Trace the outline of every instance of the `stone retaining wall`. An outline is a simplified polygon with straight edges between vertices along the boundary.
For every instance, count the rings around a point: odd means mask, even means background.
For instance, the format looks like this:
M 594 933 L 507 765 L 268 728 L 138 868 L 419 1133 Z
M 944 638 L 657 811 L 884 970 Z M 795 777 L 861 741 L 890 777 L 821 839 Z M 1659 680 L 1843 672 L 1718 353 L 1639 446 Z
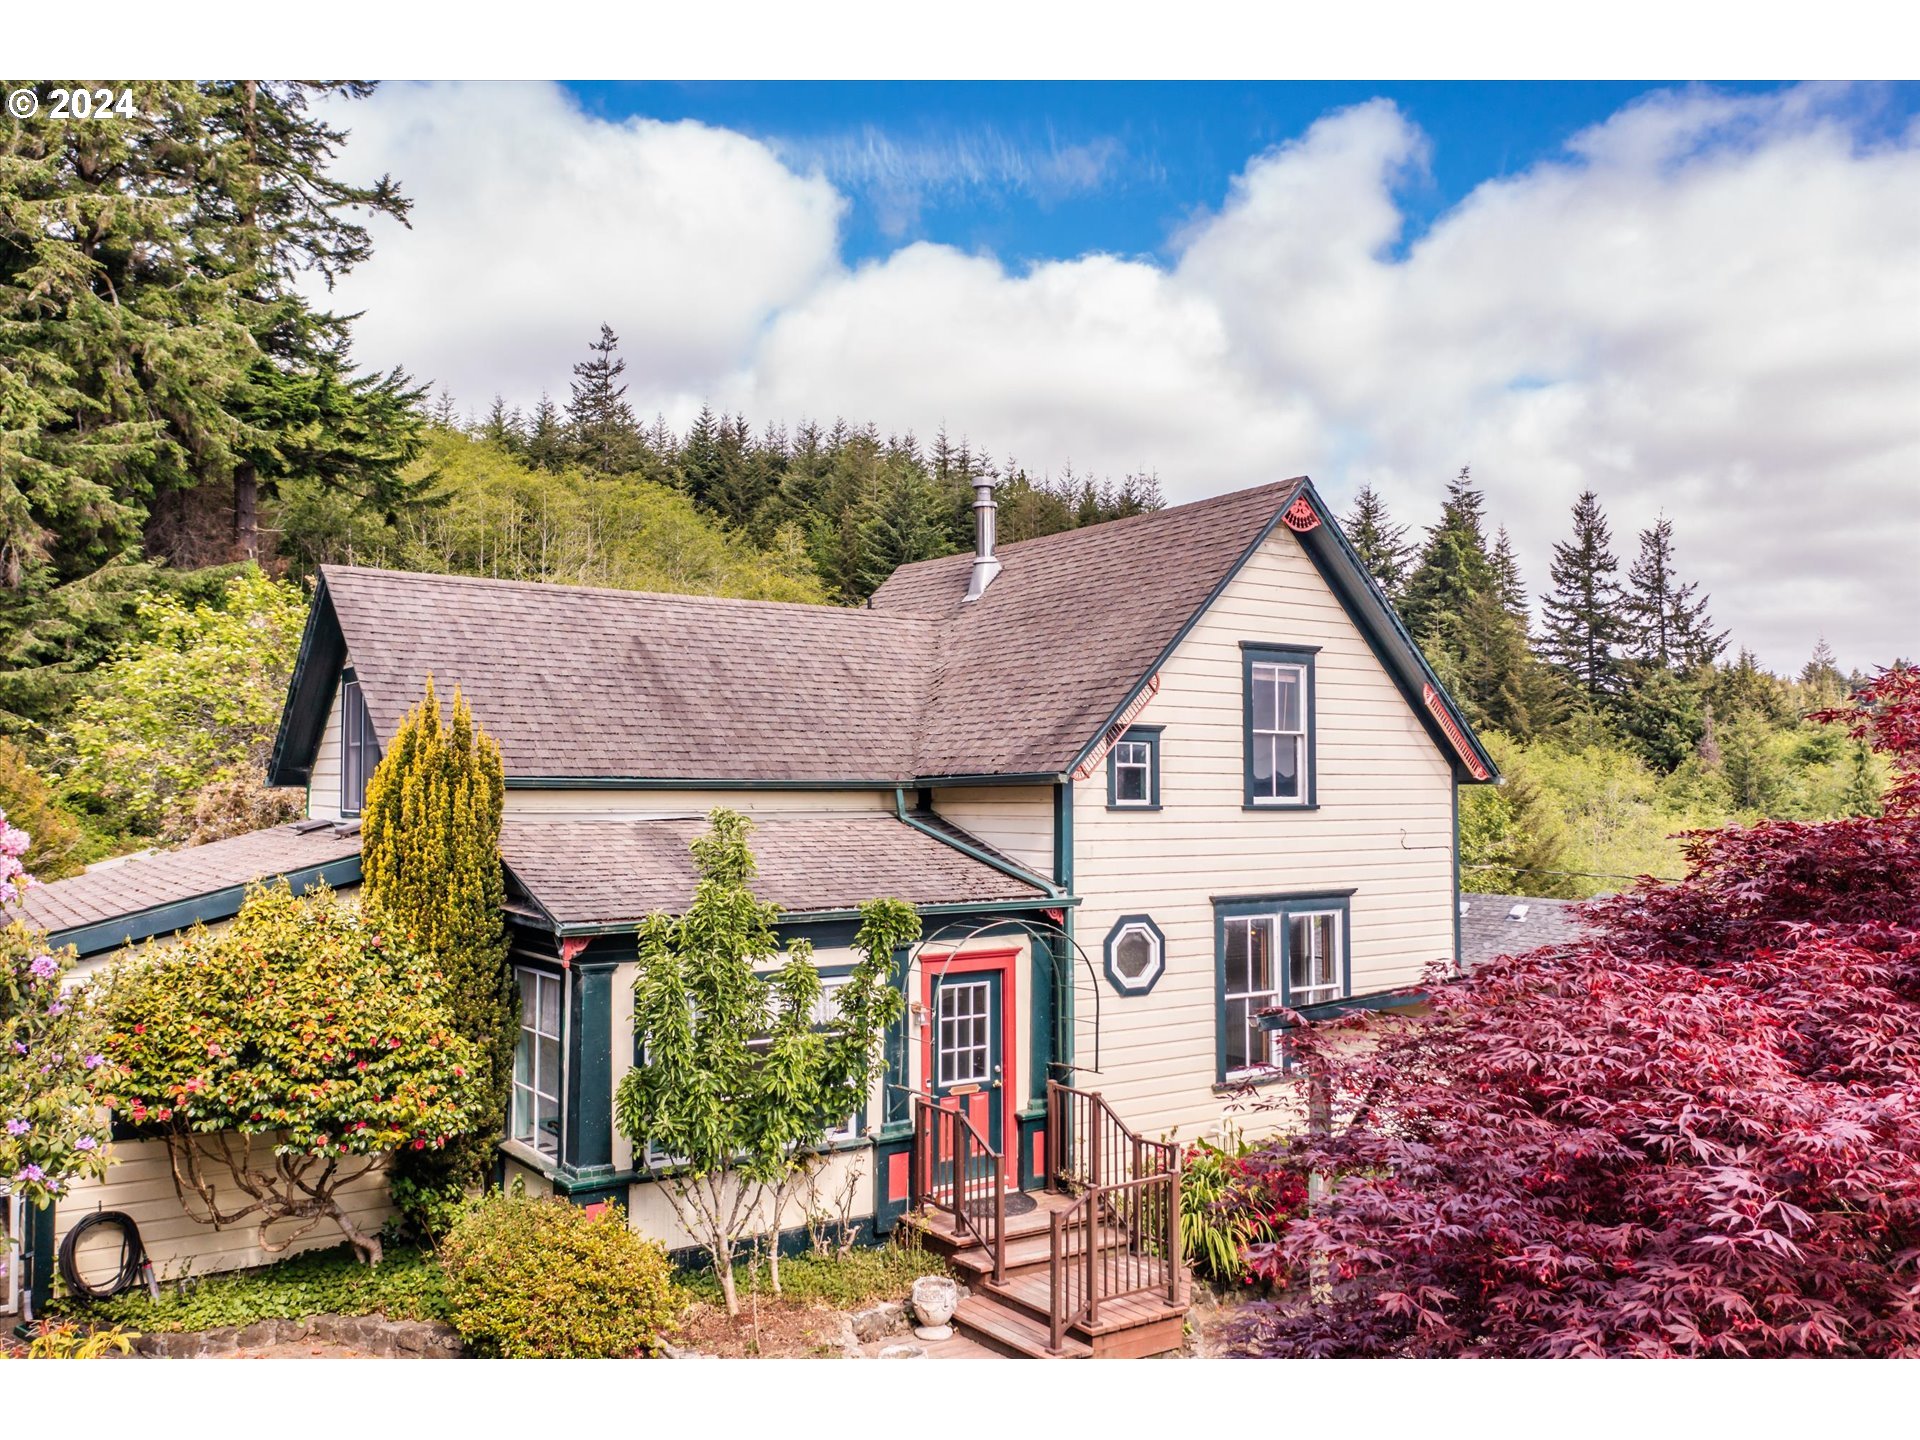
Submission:
M 374 1358 L 459 1358 L 464 1352 L 459 1336 L 451 1327 L 438 1323 L 388 1319 L 378 1316 L 315 1315 L 301 1319 L 267 1319 L 242 1327 L 225 1327 L 204 1331 L 141 1335 L 133 1341 L 135 1355 L 153 1358 L 186 1358 L 215 1357 L 282 1344 L 316 1343 L 340 1345 Z

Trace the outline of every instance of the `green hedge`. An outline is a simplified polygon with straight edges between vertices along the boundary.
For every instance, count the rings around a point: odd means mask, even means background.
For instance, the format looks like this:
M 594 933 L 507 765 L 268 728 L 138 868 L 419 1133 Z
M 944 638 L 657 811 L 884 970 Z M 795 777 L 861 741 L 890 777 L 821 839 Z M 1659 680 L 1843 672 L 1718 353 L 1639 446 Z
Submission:
M 672 1266 L 663 1248 L 630 1232 L 624 1213 L 613 1207 L 593 1216 L 563 1200 L 492 1196 L 477 1203 L 457 1222 L 441 1248 L 450 1318 L 474 1354 L 515 1358 L 597 1358 L 653 1354 L 675 1308 Z

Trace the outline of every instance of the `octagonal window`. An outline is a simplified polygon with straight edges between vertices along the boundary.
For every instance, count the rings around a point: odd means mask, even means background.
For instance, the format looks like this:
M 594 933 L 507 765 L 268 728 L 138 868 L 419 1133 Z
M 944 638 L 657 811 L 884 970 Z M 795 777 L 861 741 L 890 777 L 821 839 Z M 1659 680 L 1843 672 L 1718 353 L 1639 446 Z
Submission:
M 1151 989 L 1164 970 L 1164 937 L 1152 920 L 1145 916 L 1127 916 L 1120 919 L 1109 933 L 1105 945 L 1105 966 L 1109 980 L 1117 990 L 1127 994 L 1143 994 Z

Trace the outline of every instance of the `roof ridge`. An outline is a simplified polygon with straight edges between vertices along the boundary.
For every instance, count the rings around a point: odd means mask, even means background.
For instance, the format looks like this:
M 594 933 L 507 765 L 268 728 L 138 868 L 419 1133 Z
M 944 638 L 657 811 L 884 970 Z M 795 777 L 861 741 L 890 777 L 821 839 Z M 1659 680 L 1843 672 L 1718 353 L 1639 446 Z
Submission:
M 507 589 L 518 592 L 532 591 L 577 595 L 605 596 L 623 601 L 685 602 L 692 605 L 763 610 L 777 610 L 868 617 L 887 622 L 907 621 L 924 622 L 931 617 L 823 602 L 788 601 L 682 592 L 636 590 L 612 586 L 593 586 L 538 580 L 523 580 L 432 571 L 417 571 L 328 563 L 319 568 L 323 575 L 367 576 L 430 584 L 454 584 L 462 587 Z

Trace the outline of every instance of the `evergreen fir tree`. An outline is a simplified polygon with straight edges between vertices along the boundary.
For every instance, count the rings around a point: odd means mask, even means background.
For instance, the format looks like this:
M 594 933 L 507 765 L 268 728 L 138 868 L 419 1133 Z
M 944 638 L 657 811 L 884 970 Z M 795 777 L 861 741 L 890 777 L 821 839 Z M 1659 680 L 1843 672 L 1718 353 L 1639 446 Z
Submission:
M 1624 675 L 1620 650 L 1630 634 L 1624 603 L 1616 578 L 1617 560 L 1611 551 L 1608 524 L 1594 492 L 1586 491 L 1577 499 L 1573 512 L 1573 539 L 1555 544 L 1550 570 L 1553 590 L 1543 598 L 1542 654 L 1593 704 L 1611 703 L 1623 691 Z
M 1496 542 L 1491 558 L 1496 597 L 1504 608 L 1519 622 L 1523 629 L 1529 628 L 1529 612 L 1527 592 L 1517 558 L 1506 529 L 1503 525 L 1497 532 Z
M 711 509 L 724 480 L 725 464 L 722 453 L 721 422 L 709 407 L 704 405 L 681 446 L 680 469 L 687 489 L 696 504 Z
M 618 357 L 618 336 L 603 322 L 598 339 L 590 346 L 590 359 L 574 364 L 571 398 L 567 407 L 567 425 L 575 456 L 589 469 L 602 474 L 625 473 L 637 467 L 642 447 L 639 430 L 630 406 L 625 400 L 626 386 L 619 381 L 625 370 L 625 360 Z
M 1406 525 L 1394 525 L 1383 498 L 1368 484 L 1361 487 L 1350 510 L 1342 523 L 1342 529 L 1365 567 L 1390 601 L 1397 603 L 1407 582 L 1414 552 Z
M 363 909 L 396 928 L 437 961 L 447 982 L 447 1002 L 462 1035 L 478 1044 L 487 1059 L 485 1122 L 473 1136 L 460 1137 L 443 1152 L 402 1153 L 406 1173 L 423 1182 L 476 1183 L 491 1162 L 494 1141 L 504 1128 L 517 1027 L 518 995 L 507 960 L 508 940 L 502 915 L 505 893 L 499 847 L 503 812 L 503 769 L 499 748 L 477 725 L 458 687 L 448 723 L 429 676 L 423 699 L 405 718 L 369 784 L 362 819 Z
M 480 439 L 496 445 L 509 453 L 518 454 L 525 448 L 526 436 L 523 417 L 517 408 L 509 410 L 500 394 L 496 394 L 487 415 L 483 419 L 477 432 Z
M 1673 570 L 1672 520 L 1662 516 L 1652 528 L 1641 532 L 1639 553 L 1629 572 L 1624 604 L 1631 654 L 1643 664 L 1669 670 L 1687 670 L 1713 662 L 1724 648 L 1726 632 L 1714 632 L 1706 595 L 1695 599 L 1697 583 L 1680 584 Z
M 887 482 L 876 490 L 869 511 L 859 525 L 860 555 L 859 581 L 862 593 L 869 594 L 901 565 L 953 552 L 954 547 L 947 530 L 942 499 L 920 467 L 897 457 L 889 461 L 882 472 Z
M 559 471 L 569 463 L 571 447 L 564 420 L 549 396 L 544 391 L 529 422 L 525 452 L 526 460 L 536 467 L 550 471 Z

